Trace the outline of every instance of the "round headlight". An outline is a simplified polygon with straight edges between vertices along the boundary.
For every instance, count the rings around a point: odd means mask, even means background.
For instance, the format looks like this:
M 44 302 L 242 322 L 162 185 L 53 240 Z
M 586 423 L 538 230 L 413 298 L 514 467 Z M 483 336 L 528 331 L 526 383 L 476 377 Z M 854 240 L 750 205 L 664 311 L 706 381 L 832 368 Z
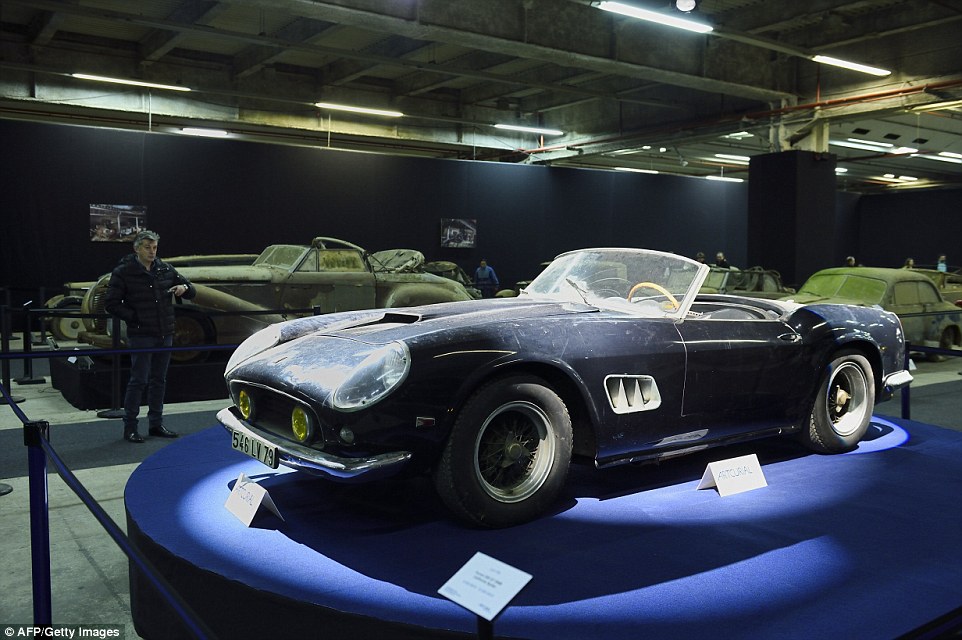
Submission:
M 296 439 L 300 442 L 305 442 L 312 436 L 312 427 L 310 418 L 306 411 L 298 405 L 293 409 L 291 417 L 291 425 L 292 431 Z
M 238 395 L 237 405 L 242 417 L 246 420 L 250 420 L 254 413 L 254 403 L 252 398 L 246 390 L 241 390 Z
M 373 349 L 364 360 L 349 373 L 335 391 L 332 401 L 334 408 L 344 411 L 355 411 L 376 403 L 397 387 L 406 377 L 410 369 L 411 359 L 407 346 L 402 342 L 392 342 Z

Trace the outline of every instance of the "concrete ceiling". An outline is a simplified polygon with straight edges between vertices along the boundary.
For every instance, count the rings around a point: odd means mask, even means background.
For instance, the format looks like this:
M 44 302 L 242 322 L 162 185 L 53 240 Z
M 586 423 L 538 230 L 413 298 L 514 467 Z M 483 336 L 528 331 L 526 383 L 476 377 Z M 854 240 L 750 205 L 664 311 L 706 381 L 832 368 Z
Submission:
M 962 0 L 703 0 L 692 14 L 673 14 L 710 23 L 716 30 L 704 36 L 609 13 L 581 0 L 0 0 L 0 116 L 178 134 L 184 127 L 219 128 L 233 138 L 417 156 L 609 169 L 622 168 L 704 177 L 748 178 L 744 157 L 794 149 L 831 153 L 838 158 L 840 188 L 863 193 L 962 186 Z M 816 53 L 892 70 L 889 76 L 879 77 L 813 62 Z M 73 77 L 74 72 L 190 88 L 190 92 L 112 84 Z M 356 114 L 315 106 L 319 102 L 395 110 L 401 117 Z M 560 135 L 538 135 L 494 128 L 497 122 L 562 130 Z M 668 0 L 625 0 L 671 14 Z

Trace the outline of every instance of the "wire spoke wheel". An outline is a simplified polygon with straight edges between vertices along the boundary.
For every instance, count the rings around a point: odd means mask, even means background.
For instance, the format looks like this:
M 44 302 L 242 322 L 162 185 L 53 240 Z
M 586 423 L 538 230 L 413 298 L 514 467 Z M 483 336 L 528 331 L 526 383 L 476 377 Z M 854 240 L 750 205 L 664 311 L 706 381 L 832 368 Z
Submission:
M 475 447 L 477 454 L 475 461 L 475 471 L 482 488 L 492 497 L 503 502 L 516 502 L 527 498 L 538 490 L 548 476 L 554 456 L 554 440 L 548 437 L 551 421 L 540 408 L 528 402 L 513 402 L 504 405 L 490 415 L 479 431 Z

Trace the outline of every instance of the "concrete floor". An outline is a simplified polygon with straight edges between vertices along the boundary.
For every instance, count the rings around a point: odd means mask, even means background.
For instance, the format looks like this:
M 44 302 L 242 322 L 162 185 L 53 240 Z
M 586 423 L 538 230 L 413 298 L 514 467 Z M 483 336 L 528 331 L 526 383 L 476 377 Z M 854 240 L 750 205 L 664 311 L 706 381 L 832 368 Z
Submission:
M 54 472 L 48 475 L 49 493 L 53 623 L 58 624 L 103 624 L 124 626 L 126 638 L 138 638 L 131 621 L 126 557 L 75 495 Z M 31 568 L 29 498 L 27 478 L 22 476 L 11 477 L 0 468 L 0 482 L 12 487 L 12 492 L 0 497 L 0 538 L 2 549 L 3 570 L 0 574 L 0 627 L 33 623 Z M 962 359 L 954 358 L 942 363 L 920 362 L 914 374 L 916 378 L 912 386 L 912 419 L 962 431 Z M 133 450 L 140 459 L 134 462 L 80 469 L 75 474 L 119 527 L 125 529 L 123 493 L 127 479 L 139 462 L 168 442 L 153 438 L 146 445 L 120 444 Z M 17 405 L 30 420 L 48 420 L 54 433 L 57 425 L 81 423 L 103 423 L 103 428 L 115 432 L 119 442 L 121 433 L 120 421 L 97 418 L 96 411 L 76 410 L 51 386 L 48 376 L 43 384 L 20 385 L 14 382 L 12 394 L 26 399 Z M 228 403 L 226 399 L 167 405 L 166 415 L 195 414 L 199 429 L 216 423 L 214 414 Z M 0 430 L 22 430 L 22 426 L 11 408 L 0 405 Z M 877 406 L 877 415 L 899 416 L 901 408 L 897 397 L 892 401 Z M 11 366 L 14 379 L 21 374 L 20 362 L 16 361 Z M 35 365 L 38 377 L 42 371 Z M 65 451 L 57 450 L 66 459 Z

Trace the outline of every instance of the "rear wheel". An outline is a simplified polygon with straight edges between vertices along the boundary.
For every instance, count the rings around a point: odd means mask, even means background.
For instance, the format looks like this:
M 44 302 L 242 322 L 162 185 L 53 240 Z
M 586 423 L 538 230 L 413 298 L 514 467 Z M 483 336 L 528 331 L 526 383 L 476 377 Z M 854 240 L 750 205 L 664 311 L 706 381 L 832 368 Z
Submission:
M 957 342 L 955 330 L 952 326 L 945 327 L 940 336 L 938 348 L 942 349 L 951 349 Z M 942 362 L 947 360 L 948 356 L 930 353 L 927 356 L 927 360 L 933 362 Z
M 175 315 L 175 326 L 173 340 L 173 347 L 182 347 L 197 345 L 213 344 L 215 340 L 215 330 L 211 319 L 199 313 L 186 311 L 177 311 Z M 207 360 L 211 352 L 207 351 L 173 351 L 171 355 L 171 361 L 181 363 L 200 363 Z
M 831 362 L 822 378 L 809 418 L 809 427 L 806 434 L 806 442 L 810 448 L 823 453 L 838 453 L 854 449 L 867 431 L 875 401 L 875 389 L 873 371 L 870 362 L 859 353 L 848 351 L 839 353 Z
M 571 458 L 572 438 L 571 420 L 563 400 L 539 378 L 515 376 L 495 381 L 482 388 L 471 397 L 461 410 L 435 473 L 435 486 L 443 502 L 460 519 L 470 524 L 494 528 L 516 525 L 539 517 L 552 505 L 563 486 Z

